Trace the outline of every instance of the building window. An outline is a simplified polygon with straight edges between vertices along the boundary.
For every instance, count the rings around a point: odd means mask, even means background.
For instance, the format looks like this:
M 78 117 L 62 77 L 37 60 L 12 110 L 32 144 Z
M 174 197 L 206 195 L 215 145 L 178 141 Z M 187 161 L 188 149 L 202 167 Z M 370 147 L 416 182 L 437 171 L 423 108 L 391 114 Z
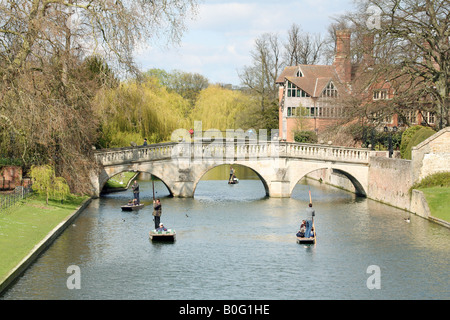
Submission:
M 435 124 L 435 114 L 432 112 L 423 112 L 423 117 L 427 124 Z
M 287 116 L 290 117 L 296 117 L 298 112 L 297 107 L 288 107 L 287 110 Z
M 321 97 L 330 97 L 334 98 L 338 97 L 338 92 L 336 88 L 333 83 L 334 82 L 330 82 L 324 90 L 321 95 Z
M 380 111 L 378 112 L 372 113 L 372 116 L 373 120 L 378 121 L 381 123 L 386 124 L 392 124 L 393 122 L 393 116 L 391 115 L 384 115 L 382 111 Z
M 373 100 L 386 100 L 387 98 L 387 90 L 374 90 L 373 93 Z
M 296 75 L 298 76 L 296 77 L 303 77 L 303 73 L 300 71 L 302 70 L 298 70 Z
M 308 108 L 310 107 L 304 108 L 306 107 L 288 107 L 287 110 L 287 117 L 305 117 L 314 116 L 314 108 Z
M 415 111 L 407 111 L 405 115 L 405 118 L 408 124 L 417 124 L 417 112 Z
M 320 106 L 318 109 L 317 107 L 313 116 L 317 116 L 319 118 L 340 118 L 344 117 L 344 110 L 342 107 L 328 106 Z
M 310 95 L 304 91 L 300 89 L 290 82 L 288 82 L 287 93 L 287 97 L 310 97 Z

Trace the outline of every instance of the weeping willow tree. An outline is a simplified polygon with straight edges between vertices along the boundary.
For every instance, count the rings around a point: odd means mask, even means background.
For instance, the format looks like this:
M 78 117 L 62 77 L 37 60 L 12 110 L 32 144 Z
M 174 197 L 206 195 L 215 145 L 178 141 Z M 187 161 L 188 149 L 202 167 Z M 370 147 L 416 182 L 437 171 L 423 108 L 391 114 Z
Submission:
M 190 108 L 189 101 L 185 100 L 178 94 L 174 92 L 170 92 L 153 78 L 148 78 L 143 82 L 131 81 L 122 84 L 116 88 L 101 91 L 97 96 L 94 104 L 97 117 L 100 119 L 101 135 L 99 143 L 99 147 L 107 148 L 128 146 L 133 142 L 141 144 L 145 137 L 149 143 L 156 143 L 169 140 L 173 131 L 179 128 L 186 128 L 188 123 L 185 117 L 186 111 Z
M 214 129 L 224 131 L 227 129 L 238 129 L 238 119 L 240 119 L 245 110 L 251 107 L 252 103 L 253 103 L 251 98 L 241 92 L 224 89 L 218 86 L 211 86 L 201 91 L 191 114 L 191 121 L 202 121 L 202 126 L 203 130 Z
M 70 193 L 69 187 L 66 181 L 63 177 L 56 177 L 54 168 L 48 164 L 43 166 L 32 166 L 30 171 L 30 175 L 33 181 L 33 188 L 38 194 L 46 196 L 46 203 L 48 206 L 49 198 L 51 198 L 62 201 L 65 200 Z

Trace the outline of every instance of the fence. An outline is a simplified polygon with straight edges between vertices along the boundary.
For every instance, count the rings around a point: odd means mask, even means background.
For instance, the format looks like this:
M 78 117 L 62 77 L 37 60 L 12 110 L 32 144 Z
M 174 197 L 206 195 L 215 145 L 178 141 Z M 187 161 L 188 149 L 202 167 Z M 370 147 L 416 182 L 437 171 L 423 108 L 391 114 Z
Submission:
M 31 195 L 33 191 L 31 187 L 31 185 L 24 187 L 16 187 L 13 193 L 5 194 L 0 194 L 0 212 L 14 205 L 18 202 L 22 200 L 27 198 Z

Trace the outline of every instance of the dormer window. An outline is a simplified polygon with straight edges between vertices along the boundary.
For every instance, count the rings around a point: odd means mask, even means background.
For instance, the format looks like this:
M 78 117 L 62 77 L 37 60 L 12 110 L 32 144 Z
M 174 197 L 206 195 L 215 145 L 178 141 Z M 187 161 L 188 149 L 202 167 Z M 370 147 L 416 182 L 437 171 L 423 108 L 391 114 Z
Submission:
M 338 97 L 338 92 L 332 81 L 330 81 L 326 88 L 324 90 L 321 95 L 321 97 L 331 97 L 335 98 Z
M 297 72 L 296 76 L 299 77 L 303 77 L 303 74 L 301 70 L 299 69 Z
M 310 97 L 310 95 L 290 82 L 288 80 L 287 93 L 287 97 Z

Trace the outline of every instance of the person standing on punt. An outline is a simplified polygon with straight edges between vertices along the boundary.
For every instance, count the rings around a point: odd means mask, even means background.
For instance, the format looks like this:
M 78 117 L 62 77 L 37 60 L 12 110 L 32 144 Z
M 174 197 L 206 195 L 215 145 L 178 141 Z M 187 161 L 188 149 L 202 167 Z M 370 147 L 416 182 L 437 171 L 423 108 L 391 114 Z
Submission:
M 234 178 L 235 172 L 234 168 L 231 166 L 230 167 L 230 173 L 229 182 L 232 182 Z
M 306 216 L 307 214 L 306 221 L 306 226 L 305 237 L 310 237 L 311 232 L 313 224 L 313 220 L 315 215 L 315 210 L 311 207 L 313 206 L 311 202 L 310 201 L 309 205 L 306 210 Z
M 139 193 L 139 183 L 138 185 L 137 180 L 134 180 L 134 182 L 132 186 L 133 196 L 134 194 L 134 199 L 138 200 L 137 201 L 137 204 L 140 204 Z
M 162 206 L 160 200 L 161 199 L 157 199 L 153 201 L 154 210 L 153 213 L 155 225 L 155 229 L 157 229 L 159 227 L 160 223 L 160 219 L 162 212 Z

